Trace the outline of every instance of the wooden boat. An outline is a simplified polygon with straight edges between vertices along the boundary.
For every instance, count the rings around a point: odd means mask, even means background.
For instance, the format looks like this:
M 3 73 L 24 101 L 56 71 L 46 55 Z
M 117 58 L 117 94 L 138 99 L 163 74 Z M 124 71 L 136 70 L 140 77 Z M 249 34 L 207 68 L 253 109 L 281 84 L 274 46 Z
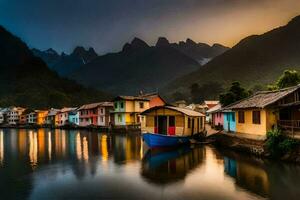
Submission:
M 142 136 L 145 142 L 150 148 L 161 147 L 169 147 L 182 145 L 187 144 L 189 144 L 190 140 L 190 137 L 188 136 L 181 136 L 167 135 L 148 133 L 144 133 Z

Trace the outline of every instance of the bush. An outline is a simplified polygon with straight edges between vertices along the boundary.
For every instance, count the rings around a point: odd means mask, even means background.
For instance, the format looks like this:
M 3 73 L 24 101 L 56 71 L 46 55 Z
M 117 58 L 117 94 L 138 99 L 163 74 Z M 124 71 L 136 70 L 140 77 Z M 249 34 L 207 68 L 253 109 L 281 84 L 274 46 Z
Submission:
M 287 137 L 282 134 L 281 130 L 277 129 L 274 129 L 268 132 L 267 133 L 267 139 L 266 146 L 272 157 L 276 157 L 284 155 L 286 153 L 291 152 L 298 143 L 296 140 L 292 139 Z

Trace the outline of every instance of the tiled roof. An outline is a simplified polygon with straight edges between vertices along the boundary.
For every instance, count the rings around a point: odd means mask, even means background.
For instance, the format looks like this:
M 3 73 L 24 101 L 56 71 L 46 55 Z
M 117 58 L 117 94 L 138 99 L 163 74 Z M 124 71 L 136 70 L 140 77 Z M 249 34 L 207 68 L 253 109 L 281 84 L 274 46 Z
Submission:
M 247 98 L 240 101 L 234 103 L 230 105 L 225 107 L 224 109 L 234 109 L 253 108 L 263 108 L 272 104 L 290 94 L 300 88 L 300 84 L 296 86 L 287 88 L 279 90 L 273 91 L 264 91 L 258 92 L 255 94 Z
M 120 100 L 118 99 L 127 100 L 136 100 L 145 101 L 149 101 L 149 99 L 143 97 L 129 96 L 119 96 L 114 99 L 116 100 Z
M 206 111 L 208 113 L 214 113 L 220 111 L 222 107 L 221 104 L 217 104 L 217 105 L 213 107 Z
M 164 108 L 165 108 L 177 111 L 189 116 L 194 117 L 202 117 L 206 116 L 201 113 L 187 108 L 183 108 L 172 106 L 156 106 L 158 107 L 154 107 L 147 110 L 141 113 L 142 115 L 152 111 L 153 110 Z
M 97 102 L 99 103 L 94 103 L 82 105 L 78 110 L 89 109 L 91 109 L 96 108 L 101 106 L 104 107 L 108 107 L 106 106 L 110 107 L 111 106 L 112 108 L 113 104 L 112 102 Z

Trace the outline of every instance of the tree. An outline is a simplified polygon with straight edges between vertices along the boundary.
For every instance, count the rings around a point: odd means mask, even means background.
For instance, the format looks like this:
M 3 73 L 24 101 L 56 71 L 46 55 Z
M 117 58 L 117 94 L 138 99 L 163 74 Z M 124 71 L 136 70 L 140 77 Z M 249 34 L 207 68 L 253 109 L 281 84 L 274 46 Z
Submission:
M 277 88 L 280 89 L 297 85 L 300 83 L 300 76 L 296 70 L 285 70 L 284 72 L 279 78 L 276 83 Z
M 246 89 L 242 88 L 239 82 L 233 82 L 229 90 L 226 92 L 220 95 L 219 100 L 220 98 L 220 104 L 221 102 L 222 106 L 226 106 L 230 104 L 245 98 L 249 96 L 249 92 Z

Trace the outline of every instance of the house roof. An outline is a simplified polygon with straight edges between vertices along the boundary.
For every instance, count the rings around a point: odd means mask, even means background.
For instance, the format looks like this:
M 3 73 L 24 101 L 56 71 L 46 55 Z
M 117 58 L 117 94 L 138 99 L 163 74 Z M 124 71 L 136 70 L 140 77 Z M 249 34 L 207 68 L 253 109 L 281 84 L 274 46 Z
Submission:
M 97 102 L 99 103 L 94 103 L 82 105 L 78 110 L 89 109 L 91 109 L 96 108 L 101 106 L 104 107 L 112 107 L 113 105 L 113 103 L 111 102 Z
M 222 107 L 221 104 L 218 104 L 206 111 L 208 113 L 214 113 L 220 111 L 221 111 Z
M 78 109 L 76 107 L 74 108 L 70 108 L 64 107 L 66 108 L 62 108 L 59 112 L 61 113 L 68 112 Z
M 55 109 L 53 108 L 49 110 L 48 115 L 49 116 L 54 116 L 61 110 L 57 109 Z
M 247 98 L 234 103 L 225 107 L 224 109 L 236 109 L 255 108 L 264 108 L 274 103 L 288 95 L 292 93 L 300 88 L 300 85 L 296 85 L 298 86 L 295 86 L 279 90 L 273 91 L 262 91 L 258 92 L 251 96 Z
M 153 100 L 151 99 L 158 97 L 161 99 L 163 99 L 161 100 L 165 103 L 167 102 L 156 92 L 152 92 L 154 93 L 148 93 L 139 95 L 139 97 L 144 98 L 149 100 Z
M 183 108 L 172 106 L 158 106 L 151 108 L 141 113 L 143 115 L 144 115 L 154 110 L 160 109 L 162 108 L 166 108 L 172 110 L 174 110 L 189 116 L 195 117 L 199 117 L 204 116 L 202 117 L 206 116 L 201 113 L 196 111 L 194 111 L 192 110 L 187 108 Z
M 143 97 L 129 96 L 119 96 L 114 99 L 115 100 L 131 100 L 146 101 L 151 101 L 148 99 Z

